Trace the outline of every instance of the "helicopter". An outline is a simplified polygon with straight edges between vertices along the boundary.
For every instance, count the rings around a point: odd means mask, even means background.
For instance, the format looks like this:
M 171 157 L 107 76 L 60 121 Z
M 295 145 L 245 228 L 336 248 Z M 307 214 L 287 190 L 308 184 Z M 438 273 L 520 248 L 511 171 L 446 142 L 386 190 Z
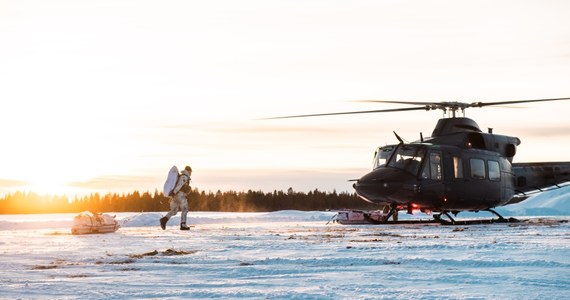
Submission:
M 570 100 L 570 98 L 552 98 L 550 99 L 518 100 L 494 102 L 424 102 L 369 100 L 361 100 L 358 102 L 388 103 L 413 106 L 391 109 L 326 113 L 277 117 L 266 119 L 282 119 L 370 113 L 381 113 L 420 110 L 443 110 L 444 117 L 439 119 L 430 137 L 425 138 L 420 133 L 420 140 L 407 143 L 394 132 L 399 143 L 376 148 L 372 170 L 355 181 L 353 187 L 360 198 L 368 202 L 383 205 L 385 213 L 373 223 L 387 223 L 392 216 L 392 222 L 397 222 L 398 211 L 405 210 L 410 214 L 414 211 L 420 211 L 427 214 L 433 214 L 434 220 L 441 223 L 461 224 L 450 215 L 456 216 L 461 211 L 487 211 L 499 217 L 487 222 L 514 222 L 519 220 L 512 218 L 506 219 L 494 210 L 494 208 L 522 201 L 533 193 L 561 187 L 570 180 L 570 162 L 541 162 L 519 163 L 512 161 L 521 142 L 518 137 L 496 134 L 490 129 L 484 133 L 475 121 L 465 116 L 465 110 L 469 108 L 537 102 Z M 482 223 L 481 219 L 473 222 Z

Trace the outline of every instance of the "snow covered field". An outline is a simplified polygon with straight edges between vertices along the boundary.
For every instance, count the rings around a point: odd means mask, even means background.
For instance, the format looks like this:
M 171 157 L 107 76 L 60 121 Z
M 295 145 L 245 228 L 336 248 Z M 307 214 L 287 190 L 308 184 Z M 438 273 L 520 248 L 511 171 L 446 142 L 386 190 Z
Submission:
M 570 299 L 570 232 L 569 215 L 560 216 L 553 207 L 564 209 L 568 204 L 567 197 L 557 201 L 550 201 L 550 217 L 525 216 L 529 221 L 520 223 L 459 226 L 423 225 L 357 225 L 351 226 L 327 223 L 335 213 L 288 211 L 265 213 L 224 213 L 190 212 L 188 221 L 195 225 L 188 233 L 178 230 L 178 218 L 173 218 L 164 232 L 157 224 L 162 213 L 119 213 L 116 218 L 125 224 L 116 233 L 91 235 L 70 235 L 73 214 L 43 215 L 0 215 L 0 298 L 89 299 L 191 298 L 320 299 Z M 513 211 L 528 211 L 525 205 L 512 206 Z M 535 206 L 531 211 L 542 212 Z

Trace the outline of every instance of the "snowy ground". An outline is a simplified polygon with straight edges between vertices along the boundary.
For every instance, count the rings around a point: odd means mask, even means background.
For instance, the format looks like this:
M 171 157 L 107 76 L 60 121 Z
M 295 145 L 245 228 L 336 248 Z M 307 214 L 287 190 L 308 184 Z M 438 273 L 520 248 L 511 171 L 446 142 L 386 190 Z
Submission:
M 121 213 L 116 216 L 125 225 L 115 233 L 92 235 L 70 235 L 70 228 L 74 214 L 48 215 L 0 215 L 0 299 L 30 298 L 63 299 L 67 298 L 102 299 L 178 298 L 335 299 L 570 299 L 570 231 L 569 216 L 524 217 L 530 221 L 520 223 L 459 226 L 423 225 L 353 225 L 326 224 L 335 213 L 329 212 L 280 211 L 269 213 L 189 213 L 189 222 L 195 225 L 188 233 L 177 229 L 179 219 L 173 218 L 164 232 L 157 224 L 162 213 Z

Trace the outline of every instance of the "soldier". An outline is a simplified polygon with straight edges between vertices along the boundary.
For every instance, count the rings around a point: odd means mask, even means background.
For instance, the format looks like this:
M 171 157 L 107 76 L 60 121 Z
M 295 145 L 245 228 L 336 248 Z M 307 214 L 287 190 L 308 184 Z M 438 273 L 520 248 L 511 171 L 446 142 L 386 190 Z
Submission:
M 192 170 L 190 166 L 186 166 L 184 170 L 182 170 L 180 175 L 174 188 L 170 195 L 170 210 L 165 216 L 160 219 L 160 227 L 164 230 L 168 221 L 172 216 L 176 215 L 179 210 L 181 211 L 181 217 L 180 230 L 189 230 L 189 228 L 186 224 L 188 209 L 188 202 L 187 193 L 191 192 L 190 183 Z

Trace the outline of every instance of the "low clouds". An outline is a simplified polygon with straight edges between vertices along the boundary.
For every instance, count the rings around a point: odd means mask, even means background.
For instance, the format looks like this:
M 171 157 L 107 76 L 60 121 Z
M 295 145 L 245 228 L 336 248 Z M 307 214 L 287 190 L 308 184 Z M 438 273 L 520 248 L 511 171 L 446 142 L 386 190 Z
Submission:
M 0 178 L 0 188 L 10 188 L 24 186 L 28 184 L 28 181 L 9 179 L 4 179 Z

